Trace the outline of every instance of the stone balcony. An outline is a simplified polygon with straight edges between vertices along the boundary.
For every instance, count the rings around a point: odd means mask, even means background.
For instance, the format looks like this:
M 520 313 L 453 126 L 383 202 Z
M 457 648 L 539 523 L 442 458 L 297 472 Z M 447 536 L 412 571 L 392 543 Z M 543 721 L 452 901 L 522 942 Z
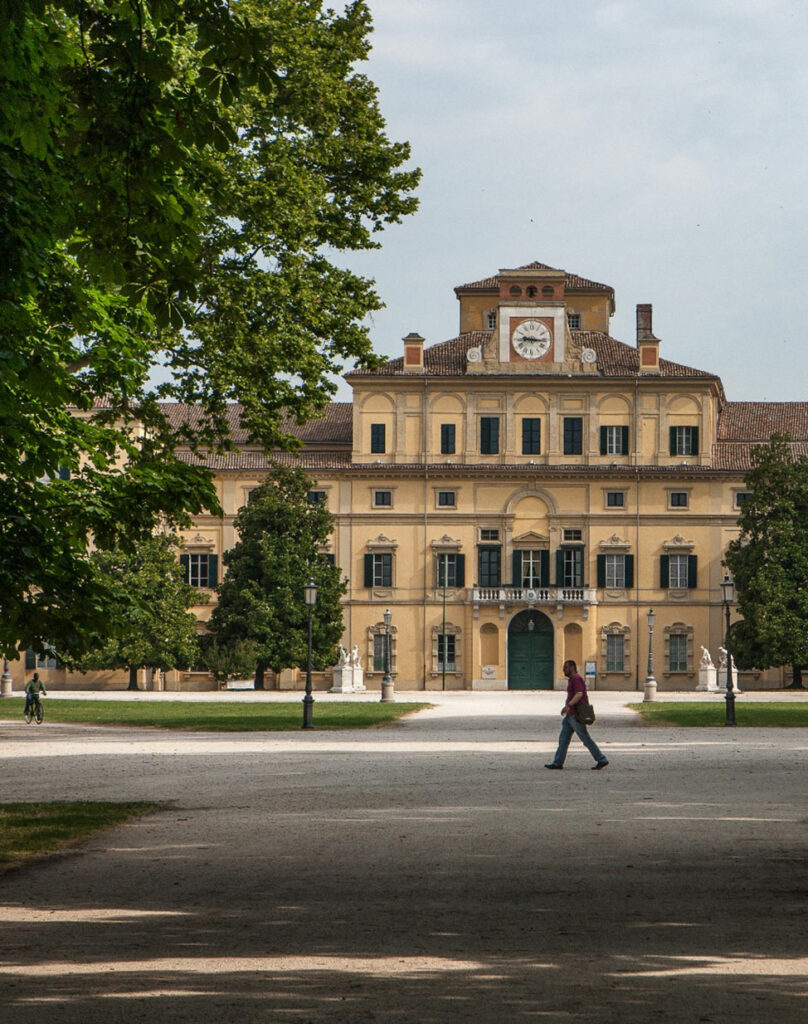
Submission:
M 523 605 L 527 607 L 555 607 L 559 618 L 563 616 L 563 609 L 565 605 L 581 606 L 586 620 L 589 605 L 597 604 L 597 593 L 595 588 L 587 587 L 568 587 L 552 586 L 528 588 L 510 586 L 488 587 L 469 587 L 469 601 L 473 604 L 476 616 L 481 605 L 499 605 L 502 617 L 506 605 Z

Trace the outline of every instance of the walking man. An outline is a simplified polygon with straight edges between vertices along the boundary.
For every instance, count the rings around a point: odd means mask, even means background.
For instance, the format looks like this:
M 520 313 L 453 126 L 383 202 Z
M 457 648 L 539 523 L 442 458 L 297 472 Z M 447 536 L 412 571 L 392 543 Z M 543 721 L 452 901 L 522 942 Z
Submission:
M 577 734 L 581 741 L 595 759 L 594 771 L 605 768 L 609 762 L 588 732 L 586 725 L 578 720 L 575 713 L 576 704 L 589 704 L 585 681 L 578 672 L 576 662 L 568 659 L 563 666 L 563 671 L 568 681 L 566 702 L 562 711 L 562 724 L 558 747 L 552 762 L 545 764 L 545 768 L 562 770 L 573 732 Z

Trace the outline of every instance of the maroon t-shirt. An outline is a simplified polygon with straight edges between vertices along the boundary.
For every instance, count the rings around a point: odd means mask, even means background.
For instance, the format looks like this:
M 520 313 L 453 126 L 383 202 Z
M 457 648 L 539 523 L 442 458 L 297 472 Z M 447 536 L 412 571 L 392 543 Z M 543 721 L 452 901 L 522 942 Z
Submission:
M 567 703 L 578 693 L 583 694 L 582 699 L 576 703 L 583 704 L 588 704 L 588 699 L 586 685 L 584 679 L 576 672 L 569 677 L 567 687 Z M 565 708 L 565 714 L 570 715 L 574 714 L 574 707 L 572 708 Z

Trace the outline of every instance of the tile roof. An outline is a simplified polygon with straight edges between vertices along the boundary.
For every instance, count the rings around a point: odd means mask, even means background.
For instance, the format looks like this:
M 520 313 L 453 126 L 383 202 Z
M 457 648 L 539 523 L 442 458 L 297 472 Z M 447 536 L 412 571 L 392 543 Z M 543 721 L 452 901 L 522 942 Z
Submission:
M 604 333 L 591 331 L 571 331 L 572 339 L 583 347 L 593 348 L 597 354 L 596 372 L 587 371 L 581 375 L 589 378 L 595 376 L 612 377 L 637 376 L 639 371 L 639 353 L 636 348 L 619 341 Z M 424 349 L 424 376 L 464 376 L 467 372 L 467 353 L 470 348 L 482 346 L 491 339 L 491 331 L 473 331 Z M 403 371 L 403 356 L 392 360 L 375 370 L 355 370 L 346 375 L 347 379 L 364 376 L 418 376 L 422 371 Z M 660 358 L 661 377 L 698 378 L 708 378 L 717 379 L 716 375 Z
M 269 455 L 258 449 L 242 449 L 234 451 L 206 455 L 185 450 L 177 451 L 177 460 L 193 465 L 202 465 L 214 471 L 269 471 L 275 465 L 298 466 L 306 470 L 329 469 L 345 469 L 351 467 L 351 456 L 349 452 L 310 452 L 290 453 L 276 452 Z
M 754 442 L 730 442 L 724 441 L 713 445 L 713 465 L 715 469 L 732 471 L 744 473 L 752 468 L 751 454 L 754 448 L 767 443 L 762 441 Z M 789 447 L 796 457 L 808 457 L 808 442 L 804 441 L 793 442 Z
M 611 294 L 614 290 L 611 286 L 582 277 L 576 274 L 560 271 L 566 274 L 566 281 L 565 288 L 569 290 L 604 291 Z M 499 276 L 495 275 L 481 280 L 456 286 L 455 291 L 467 290 L 486 291 L 497 289 L 499 285 Z M 537 260 L 513 269 L 522 270 L 559 270 Z
M 306 444 L 350 444 L 352 440 L 353 406 L 351 402 L 334 402 L 327 406 L 322 417 L 310 420 L 300 427 L 292 416 L 285 416 L 280 423 L 282 431 L 299 438 Z M 203 414 L 198 406 L 175 403 L 161 403 L 160 408 L 167 417 L 171 426 L 176 429 L 183 424 L 198 424 Z M 226 417 L 232 439 L 235 444 L 245 444 L 248 440 L 248 432 L 241 424 L 241 405 L 234 403 L 227 406 Z
M 717 435 L 718 441 L 749 441 L 768 442 L 774 433 L 788 433 L 796 441 L 808 441 L 808 402 L 728 402 L 722 409 L 719 419 Z

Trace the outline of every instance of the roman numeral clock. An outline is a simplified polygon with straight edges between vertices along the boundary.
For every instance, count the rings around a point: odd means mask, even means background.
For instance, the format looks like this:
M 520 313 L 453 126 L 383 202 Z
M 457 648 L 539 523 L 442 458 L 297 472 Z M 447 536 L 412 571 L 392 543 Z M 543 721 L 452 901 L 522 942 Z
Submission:
M 551 348 L 552 340 L 552 334 L 547 325 L 540 320 L 534 319 L 528 319 L 520 322 L 513 330 L 511 340 L 513 349 L 522 359 L 529 360 L 539 359 L 546 355 Z

